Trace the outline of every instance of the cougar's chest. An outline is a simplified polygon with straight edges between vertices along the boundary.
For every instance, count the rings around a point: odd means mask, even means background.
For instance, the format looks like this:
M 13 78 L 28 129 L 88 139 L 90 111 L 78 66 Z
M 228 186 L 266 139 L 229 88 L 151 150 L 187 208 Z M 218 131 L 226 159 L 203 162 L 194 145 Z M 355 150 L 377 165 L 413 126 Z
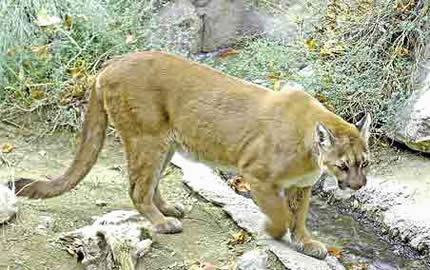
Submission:
M 297 177 L 291 178 L 284 180 L 281 184 L 283 188 L 296 187 L 306 187 L 314 185 L 317 182 L 320 175 L 320 170 L 315 170 L 302 175 Z

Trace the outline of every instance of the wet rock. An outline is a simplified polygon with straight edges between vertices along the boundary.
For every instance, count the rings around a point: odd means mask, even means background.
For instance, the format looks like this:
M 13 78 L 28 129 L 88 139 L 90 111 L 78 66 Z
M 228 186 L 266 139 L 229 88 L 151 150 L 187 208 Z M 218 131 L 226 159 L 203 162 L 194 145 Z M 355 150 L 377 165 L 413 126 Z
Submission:
M 14 193 L 7 187 L 1 184 L 0 185 L 0 225 L 9 221 L 14 217 L 15 217 L 18 210 L 17 205 L 17 199 Z
M 59 239 L 62 244 L 68 252 L 74 256 L 81 262 L 85 269 L 92 270 L 127 269 L 134 269 L 138 259 L 146 254 L 150 249 L 152 242 L 149 229 L 152 225 L 136 211 L 124 211 L 120 210 L 111 212 L 97 219 L 93 224 L 68 233 L 63 234 Z
M 256 250 L 249 251 L 244 254 L 238 259 L 237 268 L 239 270 L 263 270 L 267 269 L 266 265 L 267 263 L 268 255 L 266 251 L 260 249 L 256 249 Z
M 287 269 L 296 270 L 322 269 L 344 270 L 345 268 L 338 262 L 336 258 L 332 256 L 328 256 L 324 261 L 317 260 L 303 254 L 295 252 L 294 250 L 285 247 L 285 244 L 279 241 L 272 240 L 268 240 L 268 244 L 270 251 L 274 253 Z
M 186 159 L 179 154 L 175 154 L 171 162 L 182 169 L 184 183 L 200 195 L 209 201 L 222 207 L 232 218 L 237 224 L 240 227 L 251 233 L 257 234 L 261 244 L 265 246 L 276 255 L 284 266 L 291 270 L 313 269 L 326 270 L 336 269 L 343 270 L 344 268 L 334 257 L 329 256 L 324 260 L 319 260 L 302 254 L 297 252 L 290 247 L 288 243 L 271 240 L 268 236 L 263 233 L 263 225 L 265 220 L 265 216 L 259 209 L 252 199 L 246 198 L 237 194 L 210 168 L 203 164 L 194 162 Z

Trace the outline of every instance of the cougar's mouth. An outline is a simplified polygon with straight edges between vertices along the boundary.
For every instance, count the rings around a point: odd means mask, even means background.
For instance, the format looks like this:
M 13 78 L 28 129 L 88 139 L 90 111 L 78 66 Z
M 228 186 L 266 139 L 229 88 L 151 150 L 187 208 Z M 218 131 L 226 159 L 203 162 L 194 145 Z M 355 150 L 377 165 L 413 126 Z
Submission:
M 348 188 L 348 184 L 344 182 L 338 182 L 338 187 L 342 190 L 346 190 Z

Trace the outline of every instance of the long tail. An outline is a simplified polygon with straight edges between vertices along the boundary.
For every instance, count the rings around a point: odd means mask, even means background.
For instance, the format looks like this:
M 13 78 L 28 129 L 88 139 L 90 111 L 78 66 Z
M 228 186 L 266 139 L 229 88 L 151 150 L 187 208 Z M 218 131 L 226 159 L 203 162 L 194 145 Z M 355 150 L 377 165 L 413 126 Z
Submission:
M 50 181 L 40 181 L 22 178 L 12 181 L 8 183 L 9 188 L 15 191 L 18 196 L 22 196 L 30 198 L 49 198 L 58 196 L 74 188 L 88 173 L 95 163 L 103 145 L 107 126 L 107 114 L 104 108 L 103 98 L 97 94 L 95 81 L 92 86 L 89 106 L 83 126 L 83 129 L 80 143 L 74 159 L 71 165 L 63 175 Z

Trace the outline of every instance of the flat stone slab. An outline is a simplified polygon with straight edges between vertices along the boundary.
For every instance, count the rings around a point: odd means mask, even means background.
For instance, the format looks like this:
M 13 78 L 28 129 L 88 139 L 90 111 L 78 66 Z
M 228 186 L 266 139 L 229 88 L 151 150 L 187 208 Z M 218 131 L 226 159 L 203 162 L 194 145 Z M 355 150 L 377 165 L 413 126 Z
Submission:
M 238 260 L 237 269 L 240 270 L 266 270 L 267 268 L 267 262 L 268 256 L 266 251 L 262 249 L 256 249 L 247 252 L 242 255 Z
M 275 254 L 286 268 L 292 270 L 334 270 L 332 269 L 341 270 L 345 269 L 334 257 L 329 256 L 324 260 L 320 260 L 301 254 L 290 248 L 286 242 L 270 240 L 268 236 L 263 233 L 263 227 L 265 216 L 259 209 L 257 205 L 250 199 L 237 194 L 209 167 L 207 165 L 191 161 L 176 153 L 172 159 L 172 163 L 181 168 L 183 173 L 183 182 L 193 190 L 207 200 L 222 207 L 232 218 L 236 222 L 238 226 L 249 232 L 257 235 L 262 244 Z

